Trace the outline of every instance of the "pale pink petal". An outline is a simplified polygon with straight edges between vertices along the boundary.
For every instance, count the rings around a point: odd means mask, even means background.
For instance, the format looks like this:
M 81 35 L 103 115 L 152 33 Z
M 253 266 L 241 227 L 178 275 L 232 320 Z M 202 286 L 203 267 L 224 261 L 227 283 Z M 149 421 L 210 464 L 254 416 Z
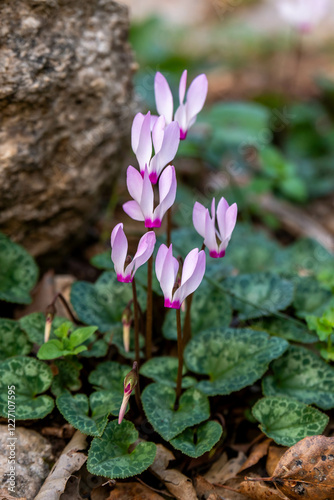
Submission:
M 205 74 L 201 74 L 194 79 L 191 84 L 188 90 L 187 95 L 186 101 L 187 113 L 187 120 L 188 122 L 196 116 L 202 109 L 204 105 L 206 98 L 208 90 L 208 82 L 207 78 Z
M 219 202 L 217 208 L 217 223 L 219 231 L 219 236 L 222 242 L 225 239 L 226 235 L 226 214 L 229 207 L 229 206 L 226 200 L 222 197 Z
M 186 104 L 181 103 L 183 104 L 180 104 L 175 113 L 174 118 L 177 122 L 181 131 L 185 134 L 189 128 L 188 124 L 187 113 L 187 109 Z
M 184 261 L 183 267 L 182 270 L 181 282 L 181 286 L 191 277 L 195 270 L 197 264 L 199 252 L 197 248 L 196 248 L 189 252 Z
M 143 121 L 140 133 L 138 147 L 136 153 L 135 153 L 142 173 L 145 169 L 145 167 L 149 164 L 152 154 L 152 150 L 151 127 L 151 116 L 149 111 Z
M 207 211 L 205 225 L 205 236 L 204 243 L 208 249 L 209 249 L 210 253 L 215 251 L 218 252 L 218 246 L 216 236 L 215 221 L 210 217 L 209 212 L 210 211 Z
M 144 173 L 142 194 L 140 202 L 140 206 L 145 219 L 153 219 L 154 196 L 153 188 L 151 182 L 149 178 L 149 174 L 147 168 L 146 168 Z
M 131 394 L 131 393 L 127 394 L 124 394 L 123 399 L 119 413 L 118 422 L 118 424 L 122 424 L 121 423 L 127 410 L 128 401 L 129 401 Z
M 160 116 L 156 121 L 153 127 L 152 132 L 152 138 L 154 147 L 154 151 L 156 155 L 159 151 L 160 151 L 164 137 L 165 124 L 165 120 L 164 116 Z
M 196 231 L 204 238 L 205 238 L 205 231 L 206 215 L 208 211 L 203 205 L 196 201 L 194 206 L 193 213 L 193 224 L 195 228 Z
M 142 211 L 140 206 L 137 202 L 137 201 L 132 200 L 134 201 L 129 201 L 123 204 L 123 208 L 124 212 L 128 215 L 134 220 L 140 221 L 144 221 L 145 219 Z
M 140 203 L 143 187 L 143 179 L 141 175 L 137 169 L 130 165 L 127 169 L 127 187 L 130 195 L 133 199 L 139 203 Z
M 150 165 L 151 169 L 150 173 L 154 172 L 158 178 L 164 167 L 170 163 L 174 158 L 177 152 L 179 146 L 180 138 L 179 126 L 177 122 L 174 121 L 168 125 L 165 129 L 162 143 L 160 151 L 153 157 Z
M 159 182 L 159 204 L 154 211 L 154 219 L 158 219 L 161 221 L 163 217 L 167 211 L 173 204 L 175 200 L 176 196 L 177 184 L 175 170 L 174 166 L 168 165 L 161 175 Z
M 187 70 L 184 70 L 180 79 L 179 90 L 179 103 L 182 104 L 183 104 L 186 89 L 187 79 Z
M 165 77 L 158 71 L 155 76 L 154 86 L 156 106 L 159 114 L 164 116 L 167 124 L 168 124 L 172 121 L 173 111 L 173 96 L 167 81 Z
M 166 255 L 161 266 L 161 256 L 158 257 L 160 251 L 160 247 L 157 255 L 157 261 L 159 257 L 160 262 L 157 268 L 161 267 L 161 271 L 160 278 L 159 282 L 164 295 L 165 300 L 171 301 L 172 297 L 172 293 L 176 278 L 179 265 L 177 261 L 172 254 L 172 245 L 170 245 L 166 254 L 164 250 L 162 250 L 162 255 Z
M 120 227 L 121 228 L 123 229 L 123 223 L 120 223 L 116 225 L 112 231 L 111 236 L 111 248 L 113 245 L 113 243 L 116 235 Z
M 140 134 L 142 126 L 145 116 L 141 113 L 137 113 L 134 118 L 132 125 L 131 132 L 131 144 L 133 152 L 136 154 L 137 149 L 138 149 Z
M 151 231 L 145 234 L 139 241 L 137 251 L 132 261 L 134 265 L 134 270 L 133 275 L 138 268 L 147 262 L 153 253 L 156 240 L 155 232 Z M 124 273 L 127 274 L 127 268 Z
M 232 233 L 236 224 L 238 208 L 237 210 L 237 204 L 235 203 L 229 207 L 226 213 L 226 237 L 230 239 Z
M 182 283 L 179 289 L 177 289 L 173 296 L 173 302 L 178 302 L 182 304 L 186 297 L 192 293 L 198 288 L 201 283 L 204 276 L 206 264 L 206 258 L 205 253 L 203 250 L 198 253 L 196 261 L 196 265 L 191 276 L 186 281 Z
M 158 281 L 160 282 L 163 267 L 166 257 L 168 251 L 168 247 L 164 244 L 161 244 L 157 253 L 156 259 L 155 262 L 155 270 Z
M 123 230 L 122 224 L 118 224 L 115 229 L 118 228 L 116 232 L 112 236 L 112 246 L 111 259 L 114 264 L 115 270 L 117 275 L 124 273 L 124 266 L 127 255 L 128 248 L 128 244 L 127 239 Z

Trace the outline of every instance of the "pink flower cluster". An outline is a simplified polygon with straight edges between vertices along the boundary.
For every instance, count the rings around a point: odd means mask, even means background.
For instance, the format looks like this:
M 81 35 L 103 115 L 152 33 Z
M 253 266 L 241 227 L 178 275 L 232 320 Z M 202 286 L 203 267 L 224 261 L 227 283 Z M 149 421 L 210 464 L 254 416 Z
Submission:
M 330 4 L 330 0 L 279 0 L 276 5 L 279 13 L 283 19 L 287 21 L 292 26 L 297 29 L 301 33 L 308 33 L 325 17 L 329 10 Z
M 185 139 L 189 129 L 195 122 L 198 114 L 204 106 L 208 88 L 208 81 L 204 74 L 198 76 L 192 81 L 186 93 L 187 75 L 186 69 L 181 76 L 179 87 L 179 105 L 174 114 L 174 106 L 172 93 L 165 77 L 160 72 L 156 74 L 154 87 L 158 116 L 138 113 L 133 120 L 131 135 L 132 148 L 138 162 L 139 169 L 130 165 L 127 170 L 127 188 L 132 199 L 123 205 L 124 210 L 133 220 L 142 221 L 147 229 L 160 228 L 164 216 L 174 203 L 176 195 L 177 184 L 175 168 L 171 163 L 176 155 L 180 141 Z M 155 269 L 165 300 L 165 307 L 179 309 L 186 298 L 198 288 L 204 276 L 206 259 L 204 250 L 193 249 L 186 257 L 182 269 L 179 273 L 179 263 L 172 253 L 172 246 L 161 245 L 157 253 Z M 218 258 L 223 257 L 236 222 L 237 212 L 236 203 L 230 207 L 223 197 L 219 202 L 216 214 L 215 207 L 215 200 L 212 201 L 211 216 L 207 208 L 196 201 L 193 212 L 193 221 L 195 229 L 202 237 L 211 257 Z M 156 241 L 154 230 L 147 232 L 139 241 L 137 250 L 132 260 L 128 255 L 128 242 L 121 223 L 113 229 L 111 236 L 112 258 L 118 280 L 127 283 L 132 282 L 137 269 L 148 261 L 153 253 Z M 216 218 L 218 227 L 216 230 Z

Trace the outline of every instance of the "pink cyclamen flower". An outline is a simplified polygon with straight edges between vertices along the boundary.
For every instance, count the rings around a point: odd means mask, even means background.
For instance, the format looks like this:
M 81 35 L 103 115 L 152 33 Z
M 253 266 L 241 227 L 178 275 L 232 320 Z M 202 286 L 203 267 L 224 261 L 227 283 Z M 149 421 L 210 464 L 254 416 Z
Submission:
M 162 243 L 158 251 L 155 264 L 155 268 L 157 277 L 164 295 L 164 303 L 165 307 L 179 309 L 186 297 L 195 291 L 199 286 L 203 278 L 205 271 L 206 259 L 204 250 L 198 252 L 197 248 L 192 250 L 185 258 L 182 270 L 181 280 L 177 284 L 177 277 L 179 269 L 179 263 L 172 253 L 172 244 L 169 248 Z M 174 294 L 173 291 L 175 286 L 178 286 Z
M 140 168 L 141 175 L 144 176 L 145 169 L 147 168 L 150 180 L 154 184 L 156 184 L 161 173 L 167 164 L 173 160 L 177 152 L 179 145 L 179 127 L 177 122 L 171 122 L 166 127 L 165 119 L 162 115 L 159 118 L 151 116 L 149 111 L 146 115 L 139 113 L 135 116 L 132 126 L 131 139 L 132 148 L 137 158 Z M 152 141 L 155 155 L 152 158 Z
M 196 230 L 204 239 L 204 243 L 209 250 L 210 256 L 214 258 L 220 258 L 225 256 L 225 252 L 229 242 L 236 223 L 237 215 L 237 206 L 235 202 L 231 207 L 223 197 L 218 203 L 217 214 L 215 209 L 215 199 L 212 200 L 211 213 L 211 217 L 208 209 L 196 201 L 193 211 L 193 223 Z M 215 222 L 216 216 L 217 215 L 217 221 L 218 229 L 217 231 Z
M 133 200 L 123 204 L 123 209 L 132 219 L 140 221 L 145 221 L 145 227 L 150 228 L 157 228 L 161 226 L 162 220 L 164 215 L 173 204 L 175 200 L 177 184 L 175 170 L 174 166 L 168 165 L 160 176 L 159 183 L 159 205 L 154 210 L 154 193 L 147 168 L 145 170 L 143 178 L 138 170 L 130 165 L 127 170 L 127 184 L 128 190 Z
M 280 0 L 277 3 L 277 8 L 282 18 L 283 18 L 302 33 L 309 33 L 325 16 L 329 8 L 330 3 L 329 0 Z
M 179 87 L 179 106 L 175 112 L 174 119 L 178 122 L 180 130 L 180 139 L 184 140 L 190 127 L 195 123 L 198 114 L 203 107 L 206 99 L 208 88 L 208 81 L 205 74 L 201 74 L 194 79 L 190 85 L 186 97 L 186 101 L 184 102 L 186 90 L 187 78 L 187 70 L 184 70 L 181 77 Z M 164 116 L 167 124 L 171 123 L 173 116 L 173 96 L 166 78 L 160 72 L 156 72 L 154 85 L 156 105 L 159 115 Z
M 126 412 L 128 402 L 130 398 L 132 392 L 136 385 L 138 381 L 138 367 L 137 362 L 134 362 L 132 370 L 125 376 L 124 381 L 124 391 L 123 398 L 121 406 L 119 413 L 118 424 L 121 424 L 122 421 Z
M 132 261 L 125 267 L 126 259 L 127 261 L 128 242 L 125 234 L 123 230 L 123 224 L 121 223 L 116 225 L 111 234 L 111 244 L 112 250 L 111 255 L 111 259 L 114 265 L 118 281 L 127 283 L 132 282 L 135 273 L 137 269 L 148 261 L 153 252 L 156 240 L 155 232 L 151 231 L 146 233 L 139 241 L 137 251 Z

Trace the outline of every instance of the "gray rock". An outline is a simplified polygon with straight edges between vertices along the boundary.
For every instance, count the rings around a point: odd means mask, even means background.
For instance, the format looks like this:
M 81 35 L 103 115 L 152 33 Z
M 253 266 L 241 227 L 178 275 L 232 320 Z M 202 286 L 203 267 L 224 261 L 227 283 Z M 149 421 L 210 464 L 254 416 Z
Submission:
M 24 497 L 28 500 L 33 500 L 38 492 L 42 484 L 49 472 L 49 467 L 48 463 L 53 459 L 51 447 L 50 443 L 42 436 L 35 431 L 24 428 L 17 427 L 15 430 L 15 446 L 10 452 L 11 438 L 8 431 L 7 425 L 0 425 L 0 488 L 7 490 L 10 495 L 17 497 Z M 7 464 L 9 459 L 13 459 L 9 452 L 15 453 L 15 491 L 8 490 L 10 478 L 9 473 L 11 464 Z
M 127 9 L 112 0 L 2 0 L 0 4 L 0 104 L 0 230 L 25 246 L 34 256 L 63 248 L 67 239 L 71 244 L 84 235 L 87 225 L 97 214 L 104 194 L 109 193 L 120 169 L 125 142 L 127 143 L 134 109 L 131 78 L 135 68 L 130 48 L 127 41 L 128 23 Z

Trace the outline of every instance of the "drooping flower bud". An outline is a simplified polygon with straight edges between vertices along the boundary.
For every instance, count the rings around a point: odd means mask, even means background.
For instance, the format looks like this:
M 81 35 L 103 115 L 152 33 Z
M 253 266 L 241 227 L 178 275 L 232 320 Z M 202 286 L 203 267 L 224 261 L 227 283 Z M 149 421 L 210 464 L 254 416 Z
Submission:
M 124 380 L 124 392 L 123 399 L 120 410 L 119 415 L 118 422 L 120 425 L 122 421 L 126 412 L 127 405 L 130 398 L 132 392 L 136 385 L 138 381 L 138 365 L 136 361 L 135 363 L 134 361 L 132 370 L 127 374 Z
M 49 339 L 51 331 L 52 324 L 56 311 L 55 305 L 52 302 L 46 309 L 46 318 L 44 334 L 44 342 L 46 343 Z
M 129 352 L 130 348 L 130 329 L 132 321 L 132 311 L 129 305 L 127 305 L 123 312 L 122 316 L 123 332 L 123 342 L 124 348 L 126 352 Z

